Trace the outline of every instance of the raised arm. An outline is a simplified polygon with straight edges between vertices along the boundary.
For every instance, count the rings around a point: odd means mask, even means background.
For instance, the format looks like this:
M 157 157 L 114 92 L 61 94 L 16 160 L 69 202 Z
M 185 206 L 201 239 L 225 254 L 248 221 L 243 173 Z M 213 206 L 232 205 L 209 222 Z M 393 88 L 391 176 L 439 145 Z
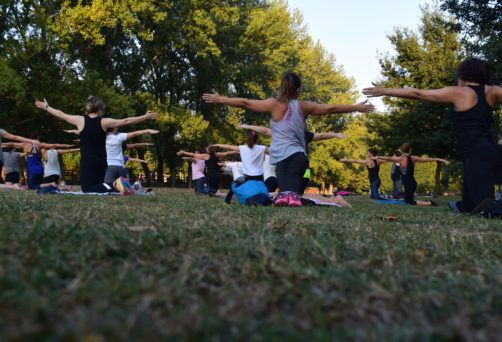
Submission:
M 334 139 L 346 139 L 347 137 L 348 136 L 342 133 L 314 133 L 314 136 L 312 141 L 318 141 Z
M 455 103 L 456 98 L 462 95 L 460 87 L 448 87 L 440 89 L 426 90 L 411 88 L 385 88 L 373 82 L 373 87 L 363 89 L 363 94 L 368 97 L 377 97 L 386 96 L 418 100 L 441 103 Z
M 306 115 L 314 115 L 318 116 L 322 115 L 347 113 L 356 112 L 366 113 L 375 111 L 374 105 L 367 103 L 367 101 L 359 103 L 354 105 L 334 104 L 318 104 L 313 102 L 307 101 L 302 101 L 300 104 L 302 112 Z
M 111 128 L 117 128 L 125 126 L 133 125 L 149 120 L 155 120 L 158 118 L 158 114 L 149 110 L 146 114 L 138 117 L 133 117 L 122 119 L 103 118 L 102 122 L 102 126 L 105 131 Z
M 141 130 L 133 132 L 127 133 L 127 140 L 132 139 L 139 136 L 147 134 L 152 134 L 152 135 L 160 133 L 158 132 L 160 131 L 151 129 L 147 129 L 145 130 Z
M 343 163 L 348 163 L 359 164 L 364 166 L 368 166 L 368 161 L 366 160 L 359 160 L 344 158 L 343 158 L 339 161 Z
M 240 152 L 240 148 L 241 147 L 232 145 L 224 144 L 214 144 L 212 146 L 224 149 L 231 151 Z
M 248 125 L 242 124 L 244 125 L 239 125 L 239 128 L 244 129 L 251 130 L 259 134 L 261 134 L 270 137 L 272 136 L 272 132 L 269 128 L 261 126 Z
M 447 160 L 439 158 L 428 158 L 422 157 L 412 156 L 413 161 L 416 162 L 439 162 L 445 164 L 449 163 L 448 162 Z
M 206 161 L 210 158 L 209 154 L 198 154 L 187 152 L 181 150 L 176 154 L 179 156 L 186 156 L 188 157 Z
M 207 93 L 203 95 L 203 100 L 207 103 L 218 104 L 222 104 L 227 106 L 245 109 L 256 112 L 262 112 L 260 113 L 268 112 L 272 112 L 274 104 L 277 100 L 272 99 L 262 100 L 252 100 L 244 98 L 233 98 L 222 96 L 219 93 L 215 92 L 213 93 Z
M 71 115 L 67 114 L 60 110 L 51 107 L 48 103 L 46 99 L 42 101 L 36 101 L 35 104 L 37 108 L 47 111 L 50 114 L 77 127 L 79 133 L 84 127 L 84 117 L 77 115 Z
M 14 135 L 4 130 L 2 136 L 3 138 L 7 140 L 11 140 L 16 141 L 22 143 L 36 144 L 39 143 L 37 140 L 30 139 L 22 137 L 23 136 Z

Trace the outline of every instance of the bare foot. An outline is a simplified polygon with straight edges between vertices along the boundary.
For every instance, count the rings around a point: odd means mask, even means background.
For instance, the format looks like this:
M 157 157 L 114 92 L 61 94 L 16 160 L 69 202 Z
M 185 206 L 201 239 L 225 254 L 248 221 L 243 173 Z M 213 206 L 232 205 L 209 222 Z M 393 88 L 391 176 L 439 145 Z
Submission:
M 338 195 L 337 195 L 334 200 L 333 202 L 343 207 L 348 208 L 352 208 L 352 205 L 345 200 L 342 196 Z

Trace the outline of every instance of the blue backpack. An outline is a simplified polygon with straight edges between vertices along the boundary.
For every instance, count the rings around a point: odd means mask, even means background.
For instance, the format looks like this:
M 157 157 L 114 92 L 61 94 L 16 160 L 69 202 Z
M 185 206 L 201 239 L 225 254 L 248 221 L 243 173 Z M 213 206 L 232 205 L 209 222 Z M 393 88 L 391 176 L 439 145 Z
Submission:
M 233 182 L 231 188 L 232 192 L 236 195 L 239 204 L 244 205 L 261 205 L 266 206 L 272 204 L 272 200 L 270 196 L 267 188 L 263 182 L 251 180 L 243 183 L 239 183 Z M 231 195 L 229 199 L 227 196 L 227 203 L 229 203 L 231 199 Z

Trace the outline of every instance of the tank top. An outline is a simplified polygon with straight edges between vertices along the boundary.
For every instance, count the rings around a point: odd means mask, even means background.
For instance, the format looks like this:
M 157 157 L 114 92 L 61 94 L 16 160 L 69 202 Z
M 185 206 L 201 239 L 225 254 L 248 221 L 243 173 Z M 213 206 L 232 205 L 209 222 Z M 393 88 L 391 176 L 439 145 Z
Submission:
M 453 123 L 455 136 L 456 136 L 458 152 L 462 158 L 470 156 L 474 153 L 473 151 L 479 143 L 493 143 L 491 134 L 491 130 L 493 122 L 493 110 L 489 105 L 486 99 L 485 90 L 485 85 L 480 86 L 469 86 L 476 94 L 478 99 L 476 105 L 467 111 L 459 112 L 452 107 L 451 112 L 451 116 Z
M 54 175 L 62 176 L 61 175 L 61 171 L 59 162 L 58 158 L 58 154 L 56 150 L 48 150 L 47 153 L 48 160 L 44 162 L 44 177 L 48 177 Z
M 19 172 L 20 170 L 19 163 L 20 153 L 16 152 L 5 152 L 4 155 L 4 166 L 6 174 L 13 172 Z
M 372 168 L 367 167 L 368 171 L 368 174 L 370 183 L 379 180 L 379 173 L 380 167 L 377 162 L 373 162 L 375 163 L 375 166 Z
M 80 144 L 81 158 L 82 162 L 91 161 L 100 162 L 106 165 L 107 161 L 106 154 L 106 134 L 101 125 L 102 117 L 91 118 L 87 116 L 84 116 L 84 127 L 80 134 Z
M 221 172 L 219 164 L 219 160 L 215 153 L 213 152 L 209 154 L 210 158 L 206 162 L 207 173 L 210 174 L 218 174 Z
M 408 155 L 406 156 L 407 160 L 407 164 L 406 168 L 403 168 L 401 165 L 400 167 L 402 178 L 407 178 L 409 179 L 414 177 L 414 162 L 410 155 Z
M 305 133 L 305 120 L 300 108 L 300 104 L 298 100 L 291 100 L 289 102 L 287 111 L 282 120 L 277 122 L 271 119 L 270 122 L 270 128 L 272 132 L 272 142 L 269 150 L 270 156 L 270 163 L 274 165 L 286 159 L 292 155 L 300 152 L 306 154 Z
M 34 144 L 32 144 L 32 152 L 33 154 L 26 157 L 26 165 L 28 173 L 28 174 L 35 175 L 43 175 L 44 173 L 44 169 L 42 163 L 41 157 Z

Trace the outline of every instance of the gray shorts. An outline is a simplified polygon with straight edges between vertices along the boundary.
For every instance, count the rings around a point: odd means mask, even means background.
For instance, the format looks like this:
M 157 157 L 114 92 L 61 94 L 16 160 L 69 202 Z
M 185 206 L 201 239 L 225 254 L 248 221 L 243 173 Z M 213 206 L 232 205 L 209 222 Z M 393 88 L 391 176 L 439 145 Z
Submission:
M 104 182 L 107 184 L 112 184 L 117 178 L 122 177 L 128 178 L 127 172 L 125 168 L 120 166 L 115 166 L 111 165 L 113 166 L 108 166 L 105 176 L 105 178 Z

